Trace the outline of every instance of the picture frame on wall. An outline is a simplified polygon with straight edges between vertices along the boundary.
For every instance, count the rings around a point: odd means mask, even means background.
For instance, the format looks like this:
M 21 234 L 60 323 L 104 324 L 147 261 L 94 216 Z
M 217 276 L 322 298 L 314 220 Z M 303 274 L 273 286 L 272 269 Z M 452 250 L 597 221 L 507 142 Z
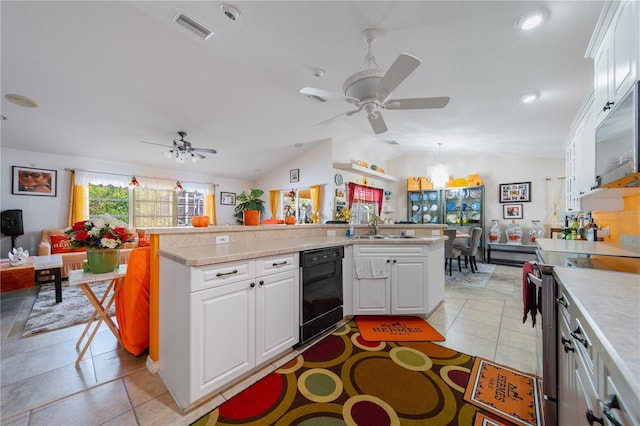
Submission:
M 503 219 L 523 219 L 523 204 L 517 203 L 518 204 L 511 203 L 513 204 L 503 204 Z
M 290 183 L 297 182 L 299 181 L 299 169 L 294 169 L 290 170 Z
M 12 166 L 12 194 L 17 195 L 45 196 L 52 197 L 57 197 L 57 170 L 44 169 L 18 166 Z
M 220 199 L 220 204 L 223 205 L 235 205 L 236 203 L 236 195 L 235 193 L 227 192 L 221 192 Z
M 519 182 L 517 183 L 508 183 L 499 185 L 499 199 L 501 203 L 526 202 L 531 202 L 531 182 Z

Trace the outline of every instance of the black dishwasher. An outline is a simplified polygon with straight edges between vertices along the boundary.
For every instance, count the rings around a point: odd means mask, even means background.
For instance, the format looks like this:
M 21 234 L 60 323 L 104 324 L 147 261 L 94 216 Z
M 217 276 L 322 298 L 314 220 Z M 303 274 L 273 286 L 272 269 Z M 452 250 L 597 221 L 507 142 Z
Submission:
M 344 256 L 344 248 L 340 246 L 304 251 L 300 253 L 301 276 L 300 283 L 300 345 L 335 325 L 343 319 L 343 293 L 342 260 Z

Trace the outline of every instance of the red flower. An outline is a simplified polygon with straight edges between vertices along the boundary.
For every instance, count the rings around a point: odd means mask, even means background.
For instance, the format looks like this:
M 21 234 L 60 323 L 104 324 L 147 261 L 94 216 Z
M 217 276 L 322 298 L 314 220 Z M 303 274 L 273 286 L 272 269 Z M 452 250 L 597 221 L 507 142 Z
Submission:
M 86 222 L 84 221 L 80 221 L 82 222 L 77 222 L 73 224 L 72 229 L 74 231 L 79 231 L 84 229 L 86 225 Z
M 88 239 L 89 237 L 90 236 L 88 231 L 84 230 L 78 230 L 73 238 L 76 241 L 84 241 Z
M 128 241 L 129 239 L 129 235 L 126 228 L 119 227 L 115 227 L 113 230 L 119 237 L 122 241 Z

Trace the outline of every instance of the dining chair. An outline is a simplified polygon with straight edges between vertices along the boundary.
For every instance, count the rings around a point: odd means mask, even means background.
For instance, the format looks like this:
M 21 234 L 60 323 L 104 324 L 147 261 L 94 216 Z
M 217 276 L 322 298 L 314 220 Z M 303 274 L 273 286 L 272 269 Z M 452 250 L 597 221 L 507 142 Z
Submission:
M 460 261 L 461 251 L 453 247 L 454 242 L 456 234 L 456 229 L 452 228 L 453 229 L 445 229 L 443 234 L 449 238 L 445 242 L 445 272 L 448 264 L 449 270 L 449 275 L 452 276 L 452 263 L 453 259 L 457 258 L 458 262 L 458 269 L 460 273 L 461 269 Z
M 459 246 L 455 245 L 454 248 L 460 250 L 461 255 L 465 256 L 465 266 L 469 265 L 473 274 L 477 270 L 476 257 L 478 251 L 479 241 L 483 231 L 483 229 L 479 227 L 474 227 L 471 231 L 471 236 L 469 239 L 469 244 L 466 246 Z

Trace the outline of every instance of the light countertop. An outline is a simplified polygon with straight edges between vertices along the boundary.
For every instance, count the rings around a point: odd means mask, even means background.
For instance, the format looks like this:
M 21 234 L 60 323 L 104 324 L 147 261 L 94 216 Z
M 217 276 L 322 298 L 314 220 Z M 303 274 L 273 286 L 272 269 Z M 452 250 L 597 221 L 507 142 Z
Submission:
M 266 240 L 258 240 L 243 242 L 202 246 L 171 248 L 157 250 L 159 255 L 170 259 L 187 266 L 201 266 L 281 254 L 341 245 L 342 246 L 356 244 L 409 245 L 431 245 L 445 241 L 446 237 L 442 236 L 411 238 L 377 239 L 350 239 L 344 236 L 336 236 L 332 237 L 320 237 Z
M 637 401 L 640 397 L 640 275 L 634 274 L 588 269 L 555 267 L 553 272 L 572 298 L 590 326 L 597 335 L 597 339 L 601 342 L 620 371 L 627 378 Z
M 572 240 L 548 239 L 537 239 L 536 242 L 540 250 L 552 252 L 572 253 L 594 255 L 608 256 L 627 257 L 640 258 L 640 247 L 624 245 L 615 243 L 596 241 Z

